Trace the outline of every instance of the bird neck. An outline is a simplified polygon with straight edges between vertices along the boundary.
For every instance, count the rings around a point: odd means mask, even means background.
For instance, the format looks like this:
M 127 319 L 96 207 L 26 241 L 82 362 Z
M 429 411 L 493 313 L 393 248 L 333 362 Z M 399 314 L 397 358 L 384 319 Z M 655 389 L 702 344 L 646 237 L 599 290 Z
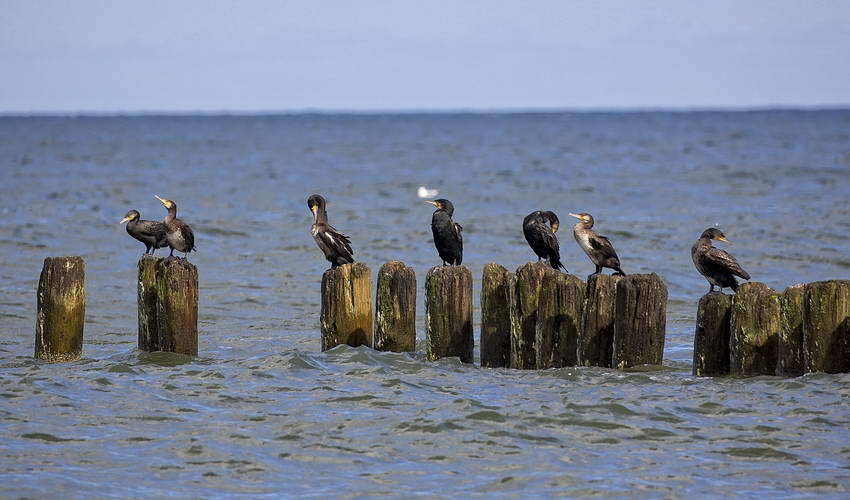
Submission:
M 327 211 L 323 208 L 318 208 L 316 212 L 316 218 L 315 223 L 318 224 L 327 224 L 328 220 Z
M 137 224 L 139 220 L 138 217 L 127 222 L 126 227 L 128 232 L 133 229 L 134 229 Z
M 593 225 L 591 223 L 579 222 L 574 225 L 574 231 L 577 232 L 581 233 L 585 232 L 590 231 Z
M 698 239 L 697 242 L 698 245 L 711 246 L 712 246 L 711 238 L 709 237 L 703 236 Z
M 433 212 L 432 218 L 432 222 L 439 221 L 451 221 L 451 214 L 444 209 L 438 209 Z

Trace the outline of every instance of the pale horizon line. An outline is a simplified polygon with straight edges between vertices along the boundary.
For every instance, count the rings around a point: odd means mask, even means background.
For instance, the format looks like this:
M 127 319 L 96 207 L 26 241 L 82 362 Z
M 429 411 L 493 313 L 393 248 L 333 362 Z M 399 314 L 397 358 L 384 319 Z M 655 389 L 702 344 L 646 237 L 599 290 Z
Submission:
M 829 104 L 825 105 L 727 105 L 663 106 L 587 107 L 569 107 L 485 108 L 480 107 L 462 108 L 390 108 L 383 109 L 333 108 L 315 108 L 255 110 L 82 110 L 73 111 L 53 110 L 21 111 L 0 111 L 0 118 L 81 117 L 181 117 L 204 116 L 214 117 L 232 116 L 236 117 L 267 116 L 342 115 L 356 116 L 401 115 L 475 115 L 566 114 L 629 114 L 652 113 L 730 113 L 767 112 L 811 112 L 850 111 L 850 104 Z

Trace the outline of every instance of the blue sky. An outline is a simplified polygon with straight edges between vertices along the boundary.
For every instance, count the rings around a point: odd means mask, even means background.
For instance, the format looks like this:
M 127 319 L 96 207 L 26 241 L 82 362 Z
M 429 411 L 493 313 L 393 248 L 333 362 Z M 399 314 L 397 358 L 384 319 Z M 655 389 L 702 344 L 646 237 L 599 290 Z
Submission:
M 134 112 L 356 110 L 558 109 L 688 107 L 843 106 L 850 104 L 850 1 L 561 1 L 502 2 L 480 1 L 178 1 L 1 1 L 0 6 L 0 112 Z

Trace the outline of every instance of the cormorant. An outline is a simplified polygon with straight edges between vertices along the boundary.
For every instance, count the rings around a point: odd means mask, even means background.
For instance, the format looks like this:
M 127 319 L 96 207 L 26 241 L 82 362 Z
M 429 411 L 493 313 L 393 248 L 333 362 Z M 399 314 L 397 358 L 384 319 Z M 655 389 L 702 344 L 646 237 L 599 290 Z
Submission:
M 326 201 L 321 195 L 313 194 L 307 200 L 307 204 L 314 217 L 314 221 L 311 227 L 311 233 L 316 243 L 324 254 L 326 259 L 331 263 L 331 267 L 335 268 L 341 265 L 354 262 L 353 253 L 349 238 L 328 224 L 326 208 Z
M 170 256 L 173 256 L 174 249 L 185 253 L 184 258 L 188 259 L 188 253 L 196 249 L 194 243 L 194 235 L 190 226 L 176 217 L 177 213 L 177 206 L 175 202 L 155 195 L 155 198 L 159 200 L 164 206 L 168 212 L 163 221 L 165 227 L 167 243 L 171 249 Z
M 433 212 L 431 225 L 434 243 L 440 257 L 444 265 L 461 265 L 463 257 L 463 245 L 462 226 L 452 221 L 454 209 L 453 205 L 449 200 L 442 199 L 425 202 L 434 205 L 437 209 Z
M 578 244 L 594 264 L 596 268 L 595 272 L 588 276 L 588 280 L 593 275 L 601 273 L 604 268 L 609 268 L 615 270 L 615 275 L 626 276 L 620 267 L 620 261 L 613 246 L 607 237 L 599 235 L 592 229 L 594 222 L 592 215 L 585 213 L 574 214 L 569 212 L 569 215 L 577 218 L 580 221 L 574 225 L 573 232 L 575 239 Z
M 559 245 L 558 240 L 555 234 L 559 226 L 559 220 L 556 214 L 550 211 L 536 211 L 527 215 L 523 221 L 523 233 L 528 243 L 538 257 L 538 261 L 545 258 L 553 268 L 557 270 L 562 269 L 566 272 L 568 272 L 565 266 L 560 262 Z
M 714 291 L 714 286 L 719 286 L 722 293 L 722 288 L 730 287 L 733 291 L 737 291 L 738 285 L 735 275 L 749 281 L 750 275 L 743 270 L 734 257 L 724 250 L 712 246 L 711 239 L 728 242 L 723 233 L 714 227 L 705 230 L 694 244 L 691 251 L 693 261 L 696 268 L 710 283 L 709 293 Z
M 145 254 L 153 254 L 156 248 L 163 248 L 167 246 L 166 233 L 164 223 L 156 221 L 140 220 L 140 213 L 135 210 L 130 210 L 119 223 L 120 224 L 127 222 L 126 230 L 129 235 L 141 242 L 146 246 Z

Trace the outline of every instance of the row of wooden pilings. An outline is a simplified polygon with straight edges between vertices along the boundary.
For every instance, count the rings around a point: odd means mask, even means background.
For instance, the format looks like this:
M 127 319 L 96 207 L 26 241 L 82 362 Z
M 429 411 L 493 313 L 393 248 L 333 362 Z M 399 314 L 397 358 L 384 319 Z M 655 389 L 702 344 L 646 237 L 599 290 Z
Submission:
M 841 373 L 850 372 L 850 280 L 831 280 L 791 286 L 779 294 L 762 283 L 754 282 L 742 284 L 734 295 L 727 295 L 716 292 L 707 294 L 699 301 L 694 344 L 693 374 L 698 376 L 759 375 L 797 376 L 812 372 Z
M 667 288 L 656 274 L 621 276 L 595 275 L 586 283 L 576 277 L 555 270 L 543 262 L 523 264 L 514 274 L 494 262 L 484 266 L 481 290 L 481 319 L 480 350 L 482 366 L 538 369 L 579 365 L 625 368 L 641 365 L 661 365 L 665 339 Z M 415 350 L 416 330 L 416 277 L 413 269 L 398 261 L 390 261 L 378 271 L 375 307 L 374 342 L 370 269 L 363 263 L 348 264 L 325 272 L 322 281 L 321 333 L 323 351 L 341 344 L 356 346 L 365 345 L 382 351 L 411 352 Z M 470 270 L 462 266 L 438 266 L 426 273 L 425 298 L 426 355 L 429 360 L 455 356 L 465 363 L 473 363 L 473 280 Z
M 138 300 L 138 345 L 141 350 L 149 352 L 162 351 L 193 355 L 198 355 L 198 273 L 196 267 L 184 259 L 155 257 L 146 255 L 139 260 L 137 292 Z M 72 361 L 81 358 L 82 350 L 86 299 L 84 283 L 85 275 L 85 263 L 81 257 L 55 257 L 45 259 L 38 286 L 35 352 L 35 357 L 52 362 Z
M 661 365 L 664 346 L 667 290 L 658 275 L 593 276 L 586 284 L 574 276 L 557 272 L 544 263 L 527 263 L 513 273 L 495 263 L 486 264 L 481 282 L 481 366 L 533 369 L 579 365 L 625 368 L 641 365 Z M 710 292 L 699 301 L 694 346 L 693 374 L 698 376 L 801 375 L 808 372 L 850 372 L 850 280 L 835 280 L 790 286 L 781 294 L 758 282 L 744 283 L 733 296 Z M 323 277 L 321 315 L 322 351 L 340 344 L 367 345 L 383 351 L 412 352 L 416 347 L 416 277 L 413 269 L 396 260 L 383 265 L 378 274 L 373 331 L 370 269 L 361 262 L 326 271 Z M 184 259 L 144 256 L 138 262 L 138 347 L 145 352 L 163 351 L 194 355 L 198 354 L 198 275 L 196 267 Z M 46 258 L 38 285 L 35 357 L 53 362 L 70 361 L 81 357 L 85 311 L 85 263 L 81 257 Z M 466 267 L 434 267 L 426 274 L 426 352 L 429 360 L 455 356 L 468 363 L 473 362 L 472 275 Z

